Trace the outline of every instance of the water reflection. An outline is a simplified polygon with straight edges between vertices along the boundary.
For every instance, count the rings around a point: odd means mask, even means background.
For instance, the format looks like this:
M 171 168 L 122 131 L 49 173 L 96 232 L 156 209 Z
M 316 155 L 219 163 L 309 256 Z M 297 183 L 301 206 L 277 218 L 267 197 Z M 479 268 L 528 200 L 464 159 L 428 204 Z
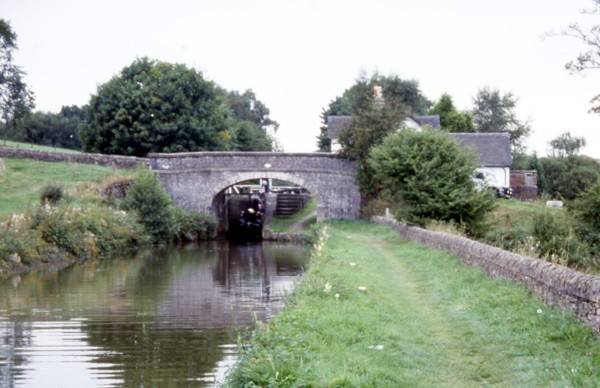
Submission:
M 273 244 L 230 245 L 226 243 L 211 243 L 204 245 L 143 253 L 132 259 L 88 262 L 61 273 L 33 274 L 23 277 L 19 282 L 8 281 L 0 285 L 0 386 L 7 387 L 166 386 L 208 385 L 222 378 L 226 369 L 236 361 L 235 343 L 240 329 L 251 326 L 256 319 L 268 319 L 282 307 L 282 298 L 291 288 L 295 279 L 302 271 L 308 249 L 301 246 Z

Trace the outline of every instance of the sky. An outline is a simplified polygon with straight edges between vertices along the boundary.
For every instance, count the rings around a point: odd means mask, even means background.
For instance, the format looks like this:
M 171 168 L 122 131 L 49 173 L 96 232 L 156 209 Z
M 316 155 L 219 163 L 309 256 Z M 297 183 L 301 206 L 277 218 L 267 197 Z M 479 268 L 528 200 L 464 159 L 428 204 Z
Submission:
M 271 110 L 271 117 L 281 124 L 276 136 L 286 152 L 315 151 L 322 108 L 352 84 L 361 73 L 378 72 L 417 80 L 424 94 L 433 101 L 445 92 L 452 95 L 459 109 L 471 109 L 473 97 L 480 88 L 487 86 L 518 96 L 518 117 L 531 122 L 533 133 L 526 142 L 529 150 L 547 154 L 549 140 L 566 131 L 587 138 L 586 154 L 600 159 L 600 115 L 588 113 L 591 98 L 600 93 L 600 69 L 581 75 L 570 75 L 563 66 L 585 48 L 578 40 L 547 35 L 561 30 L 571 23 L 600 24 L 600 16 L 583 15 L 580 10 L 592 7 L 592 0 L 506 0 L 500 1 L 454 0 L 371 0 L 367 1 L 349 0 L 263 0 L 187 0 L 104 0 L 100 1 L 40 0 L 0 0 L 0 16 L 9 20 L 18 37 L 19 48 L 14 60 L 27 74 L 26 81 L 36 96 L 36 109 L 57 112 L 62 105 L 85 104 L 97 88 L 137 58 L 145 56 L 164 61 L 182 63 L 202 71 L 205 77 L 231 90 L 252 89 Z

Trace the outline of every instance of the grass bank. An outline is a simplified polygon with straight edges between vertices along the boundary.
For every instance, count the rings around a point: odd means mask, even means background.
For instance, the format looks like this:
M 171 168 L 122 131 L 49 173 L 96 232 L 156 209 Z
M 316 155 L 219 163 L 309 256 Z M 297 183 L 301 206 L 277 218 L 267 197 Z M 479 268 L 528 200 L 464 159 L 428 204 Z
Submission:
M 123 254 L 147 244 L 166 244 L 177 242 L 204 240 L 213 237 L 214 223 L 210 217 L 176 208 L 169 196 L 153 174 L 146 170 L 130 171 L 119 171 L 104 167 L 65 163 L 51 163 L 19 159 L 6 159 L 7 170 L 0 175 L 0 278 L 37 268 L 59 269 L 78 261 L 99 257 L 103 258 Z M 123 198 L 125 189 L 128 195 Z
M 6 170 L 0 174 L 0 218 L 15 213 L 23 213 L 28 207 L 39 203 L 40 190 L 48 184 L 59 185 L 70 191 L 83 184 L 97 182 L 114 174 L 125 175 L 132 175 L 130 171 L 114 169 L 107 167 L 69 163 L 55 162 L 46 162 L 24 159 L 5 159 Z
M 82 151 L 71 149 L 58 147 L 46 146 L 36 144 L 20 142 L 13 141 L 7 140 L 0 140 L 0 146 L 37 151 L 51 152 L 70 153 L 81 153 Z
M 306 232 L 316 221 L 317 204 L 315 198 L 309 200 L 305 207 L 296 213 L 290 216 L 274 216 L 273 220 L 265 227 L 273 232 L 296 233 Z
M 445 253 L 430 250 L 403 240 L 392 229 L 367 223 L 336 222 L 327 224 L 329 237 L 317 245 L 309 270 L 290 298 L 283 312 L 267 324 L 259 328 L 244 351 L 240 362 L 229 378 L 229 386 L 277 386 L 384 387 L 413 386 L 468 386 L 485 385 L 508 386 L 595 386 L 600 379 L 600 343 L 589 329 L 583 327 L 568 314 L 547 307 L 520 286 L 501 280 L 488 278 L 478 269 L 464 266 L 458 259 Z

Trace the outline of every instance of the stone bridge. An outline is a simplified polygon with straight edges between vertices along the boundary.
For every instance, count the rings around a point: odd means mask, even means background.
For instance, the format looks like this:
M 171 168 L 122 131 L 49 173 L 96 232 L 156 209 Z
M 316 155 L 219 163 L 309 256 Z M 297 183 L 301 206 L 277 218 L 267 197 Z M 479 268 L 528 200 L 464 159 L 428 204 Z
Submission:
M 230 186 L 246 180 L 262 178 L 270 178 L 288 181 L 306 188 L 317 201 L 317 219 L 358 218 L 360 210 L 360 195 L 356 180 L 356 164 L 348 160 L 328 153 L 286 153 L 264 152 L 192 152 L 194 153 L 148 154 L 151 169 L 157 173 L 160 180 L 177 205 L 192 210 L 216 214 L 214 201 L 217 196 Z

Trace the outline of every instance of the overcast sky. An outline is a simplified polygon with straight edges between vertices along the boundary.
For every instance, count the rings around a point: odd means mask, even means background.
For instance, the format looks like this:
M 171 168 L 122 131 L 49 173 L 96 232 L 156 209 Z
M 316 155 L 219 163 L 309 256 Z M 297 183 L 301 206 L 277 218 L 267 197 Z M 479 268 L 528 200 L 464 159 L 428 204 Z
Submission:
M 206 77 L 229 89 L 242 90 L 252 88 L 271 110 L 271 116 L 281 124 L 277 137 L 286 151 L 315 151 L 321 109 L 353 83 L 361 71 L 375 71 L 418 80 L 425 95 L 434 101 L 444 92 L 450 93 L 460 109 L 471 109 L 473 97 L 480 87 L 489 86 L 518 95 L 520 117 L 531 121 L 534 132 L 527 142 L 530 149 L 545 155 L 548 141 L 565 130 L 587 138 L 585 153 L 600 158 L 600 115 L 588 114 L 590 99 L 600 92 L 600 70 L 586 75 L 569 75 L 563 65 L 584 48 L 579 42 L 565 38 L 543 38 L 547 32 L 559 30 L 574 21 L 600 24 L 600 17 L 583 16 L 579 11 L 592 5 L 591 0 L 528 0 L 478 1 L 474 0 L 352 1 L 299 1 L 200 0 L 138 1 L 0 0 L 1 17 L 7 18 L 18 35 L 16 62 L 27 72 L 27 82 L 34 92 L 38 109 L 56 111 L 63 105 L 84 104 L 97 87 L 138 57 L 146 56 L 166 61 L 183 63 L 201 70 Z

